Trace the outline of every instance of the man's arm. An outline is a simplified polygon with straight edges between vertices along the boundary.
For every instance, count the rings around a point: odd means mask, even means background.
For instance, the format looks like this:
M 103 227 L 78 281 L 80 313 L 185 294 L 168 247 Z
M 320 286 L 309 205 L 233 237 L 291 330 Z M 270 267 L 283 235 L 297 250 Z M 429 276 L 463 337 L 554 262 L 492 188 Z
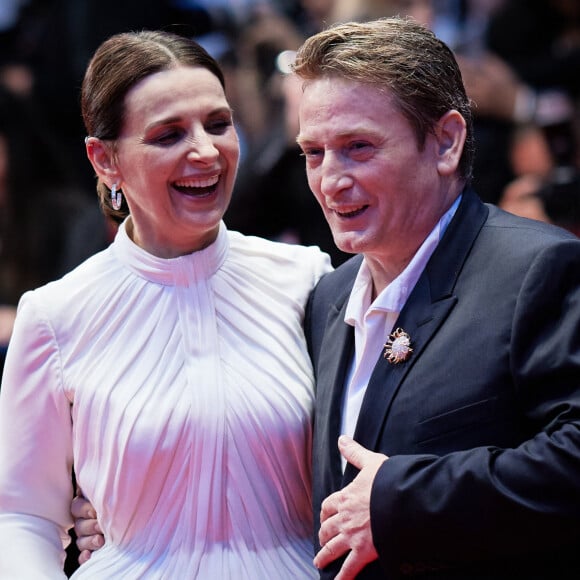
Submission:
M 527 431 L 527 439 L 482 442 L 479 446 L 462 449 L 464 431 L 458 433 L 457 450 L 438 455 L 426 444 L 414 454 L 393 454 L 377 471 L 371 495 L 371 522 L 374 544 L 386 570 L 410 561 L 455 566 L 462 566 L 479 561 L 489 562 L 557 559 L 573 555 L 574 540 L 580 533 L 580 497 L 577 490 L 580 477 L 580 282 L 580 254 L 577 240 L 565 240 L 538 251 L 518 286 L 512 317 L 504 322 L 496 321 L 509 339 L 509 365 L 503 373 L 511 377 L 511 385 L 505 385 L 514 396 L 514 416 Z M 495 343 L 481 345 L 481 358 L 475 366 L 483 374 L 484 364 L 492 364 Z

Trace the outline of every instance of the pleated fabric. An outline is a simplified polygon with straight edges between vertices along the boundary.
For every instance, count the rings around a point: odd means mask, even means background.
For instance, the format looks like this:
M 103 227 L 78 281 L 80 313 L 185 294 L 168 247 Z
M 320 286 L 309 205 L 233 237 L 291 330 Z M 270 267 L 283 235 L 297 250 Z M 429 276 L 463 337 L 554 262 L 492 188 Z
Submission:
M 132 243 L 122 225 L 113 244 L 62 279 L 23 296 L 7 362 L 0 398 L 0 578 L 61 578 L 61 539 L 70 524 L 70 468 L 73 463 L 79 486 L 96 508 L 107 542 L 73 578 L 286 579 L 314 578 L 310 494 L 310 458 L 313 379 L 302 330 L 305 301 L 315 282 L 330 268 L 329 259 L 317 249 L 281 244 L 229 232 L 222 223 L 216 242 L 202 251 L 170 260 L 154 257 Z

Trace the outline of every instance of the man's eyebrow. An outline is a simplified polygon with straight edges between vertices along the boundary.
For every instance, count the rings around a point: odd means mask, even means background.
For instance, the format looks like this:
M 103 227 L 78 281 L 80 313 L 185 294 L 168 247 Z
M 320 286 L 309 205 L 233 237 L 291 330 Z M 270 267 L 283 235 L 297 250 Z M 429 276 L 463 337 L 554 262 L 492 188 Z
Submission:
M 365 131 L 359 127 L 354 129 L 350 129 L 333 133 L 333 139 L 345 139 L 356 138 L 361 137 L 362 138 L 366 135 L 370 135 L 373 131 Z M 314 139 L 310 139 L 300 134 L 296 138 L 297 144 L 302 146 L 318 142 Z

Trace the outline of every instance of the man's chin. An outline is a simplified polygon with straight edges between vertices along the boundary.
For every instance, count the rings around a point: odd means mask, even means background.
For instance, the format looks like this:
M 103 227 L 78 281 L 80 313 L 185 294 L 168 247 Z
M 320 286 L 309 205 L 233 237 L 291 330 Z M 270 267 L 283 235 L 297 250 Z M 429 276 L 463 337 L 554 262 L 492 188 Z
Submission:
M 355 254 L 362 253 L 364 250 L 364 244 L 361 236 L 354 233 L 341 233 L 334 236 L 334 241 L 339 250 L 346 253 Z

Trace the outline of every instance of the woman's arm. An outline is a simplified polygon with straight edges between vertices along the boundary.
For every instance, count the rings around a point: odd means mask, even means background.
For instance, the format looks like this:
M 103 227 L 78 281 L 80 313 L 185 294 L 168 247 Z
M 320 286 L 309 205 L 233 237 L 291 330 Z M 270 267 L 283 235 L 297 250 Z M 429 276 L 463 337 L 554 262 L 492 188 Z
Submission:
M 73 524 L 70 512 L 70 499 L 72 495 L 72 436 L 71 403 L 64 394 L 62 383 L 62 368 L 58 346 L 52 328 L 35 303 L 35 293 L 27 293 L 21 301 L 6 360 L 0 396 L 0 578 L 50 578 L 65 577 L 62 569 L 65 556 L 64 548 L 70 540 L 66 530 Z

